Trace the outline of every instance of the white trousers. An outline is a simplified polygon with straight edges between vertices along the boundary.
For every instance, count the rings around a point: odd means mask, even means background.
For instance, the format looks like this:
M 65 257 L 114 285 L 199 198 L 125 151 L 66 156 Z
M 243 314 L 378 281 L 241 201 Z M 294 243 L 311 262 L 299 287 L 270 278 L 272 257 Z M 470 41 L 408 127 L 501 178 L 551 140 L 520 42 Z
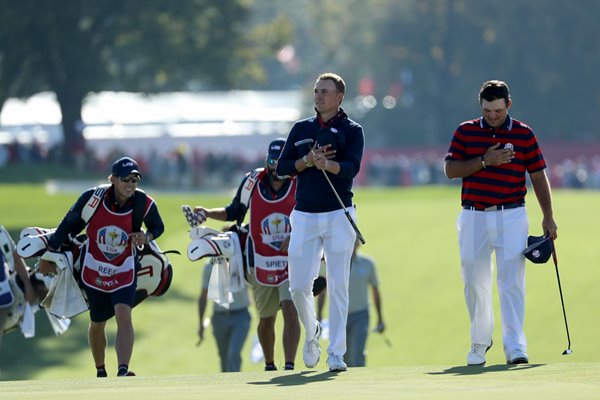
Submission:
M 528 220 L 525 207 L 506 210 L 484 212 L 463 209 L 457 221 L 457 225 L 461 262 L 461 272 L 464 285 L 464 294 L 471 322 L 471 343 L 489 345 L 492 338 L 494 322 L 492 297 L 493 273 L 492 251 L 496 254 L 497 284 L 501 310 L 503 343 L 505 354 L 517 348 L 526 353 L 527 347 L 526 337 L 523 330 L 525 306 L 525 259 L 522 252 L 526 246 L 528 230 Z
M 290 290 L 299 318 L 305 329 L 306 340 L 310 339 L 314 336 L 317 324 L 312 286 L 319 273 L 321 258 L 325 257 L 327 268 L 327 282 L 329 326 L 330 343 L 327 349 L 327 353 L 342 356 L 346 353 L 346 326 L 348 311 L 348 291 L 350 264 L 356 235 L 342 209 L 336 211 L 321 213 L 307 213 L 294 210 L 290 216 L 292 230 L 288 253 Z M 355 208 L 351 207 L 347 209 L 354 220 L 356 220 Z

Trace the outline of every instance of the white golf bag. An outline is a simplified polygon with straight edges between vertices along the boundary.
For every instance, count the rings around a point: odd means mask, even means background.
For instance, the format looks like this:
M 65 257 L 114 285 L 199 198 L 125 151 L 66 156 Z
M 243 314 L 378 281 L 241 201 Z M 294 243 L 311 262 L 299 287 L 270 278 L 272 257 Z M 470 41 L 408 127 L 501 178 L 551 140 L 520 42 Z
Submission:
M 3 261 L 2 265 L 4 276 L 0 277 L 0 295 L 8 296 L 11 302 L 1 301 L 0 311 L 6 315 L 0 327 L 0 334 L 5 334 L 11 332 L 20 328 L 25 338 L 30 338 L 35 336 L 35 314 L 39 309 L 39 304 L 29 304 L 25 296 L 25 291 L 21 283 L 17 272 L 16 261 L 14 257 L 14 253 L 16 246 L 9 233 L 1 224 L 0 227 L 0 254 Z M 70 319 L 59 320 L 53 315 L 46 310 L 46 314 L 53 330 L 57 335 L 64 333 L 70 325 Z M 43 285 L 48 290 L 51 285 L 51 280 L 32 275 L 30 271 L 30 279 L 33 286 Z
M 190 231 L 190 239 L 192 240 L 187 249 L 188 258 L 192 261 L 196 261 L 206 257 L 212 257 L 212 262 L 213 266 L 208 289 L 208 298 L 221 306 L 228 308 L 233 299 L 232 293 L 242 291 L 245 286 L 244 270 L 242 250 L 237 232 L 220 232 L 211 228 L 200 226 L 194 226 Z

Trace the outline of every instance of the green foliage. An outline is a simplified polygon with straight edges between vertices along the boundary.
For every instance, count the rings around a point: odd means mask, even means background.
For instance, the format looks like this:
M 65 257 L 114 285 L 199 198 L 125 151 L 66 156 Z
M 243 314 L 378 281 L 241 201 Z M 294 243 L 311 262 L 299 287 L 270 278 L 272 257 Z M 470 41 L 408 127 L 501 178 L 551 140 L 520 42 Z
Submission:
M 349 86 L 344 106 L 351 111 L 351 116 L 362 123 L 369 138 L 369 146 L 383 148 L 390 145 L 447 144 L 451 133 L 461 121 L 480 116 L 476 97 L 481 83 L 489 79 L 503 79 L 511 86 L 514 102 L 511 114 L 531 125 L 538 133 L 550 138 L 598 138 L 594 117 L 600 108 L 600 98 L 597 94 L 594 75 L 600 64 L 600 44 L 588 38 L 598 34 L 596 16 L 600 11 L 600 1 L 578 2 L 549 1 L 542 10 L 538 2 L 526 1 L 497 2 L 492 0 L 313 0 L 279 4 L 275 13 L 290 15 L 294 25 L 295 36 L 290 45 L 294 46 L 300 69 L 272 80 L 269 87 L 312 85 L 317 74 L 329 70 L 341 73 Z M 359 83 L 366 78 L 372 79 L 375 87 L 373 94 L 379 103 L 368 111 L 353 101 L 359 90 Z M 396 93 L 397 105 L 392 110 L 382 107 L 383 96 Z M 258 14 L 274 8 L 269 0 L 256 0 L 254 9 Z M 549 108 L 558 112 L 548 113 Z M 307 103 L 307 111 L 313 108 Z
M 368 367 L 431 365 L 464 365 L 469 345 L 469 325 L 461 281 L 455 224 L 459 211 L 459 189 L 453 186 L 403 189 L 358 189 L 356 199 L 358 206 L 358 224 L 368 243 L 361 250 L 375 258 L 380 276 L 384 318 L 387 326 L 384 336 L 372 333 L 368 339 Z M 600 279 L 600 270 L 594 267 L 600 257 L 600 249 L 591 242 L 599 223 L 597 215 L 589 213 L 589 205 L 597 203 L 599 194 L 594 192 L 554 191 L 555 215 L 559 226 L 558 259 L 574 354 L 568 357 L 560 355 L 567 343 L 553 264 L 527 265 L 528 280 L 526 326 L 531 361 L 535 364 L 594 362 L 600 360 L 600 350 L 596 344 L 599 326 L 589 305 L 600 303 L 597 283 Z M 156 193 L 149 187 L 147 192 L 155 197 L 166 224 L 166 234 L 157 241 L 163 249 L 179 249 L 184 256 L 170 255 L 174 268 L 174 280 L 171 288 L 164 297 L 147 300 L 133 312 L 136 340 L 131 368 L 142 376 L 215 373 L 219 371 L 216 346 L 210 328 L 205 342 L 196 348 L 197 316 L 196 301 L 200 286 L 202 263 L 190 263 L 185 256 L 185 250 L 188 243 L 187 226 L 180 210 L 181 203 L 214 207 L 227 204 L 232 194 L 212 195 L 194 193 L 172 194 Z M 73 327 L 62 337 L 53 337 L 43 315 L 38 315 L 38 336 L 27 341 L 16 331 L 3 339 L 0 355 L 1 379 L 44 379 L 91 377 L 94 371 L 86 341 L 87 315 L 75 317 Z M 35 185 L 1 185 L 0 222 L 16 236 L 22 227 L 30 225 L 51 227 L 57 224 L 80 192 L 48 194 L 44 187 Z M 496 327 L 494 333 L 495 345 L 488 354 L 488 365 L 498 372 L 505 362 L 502 350 L 498 302 L 495 297 Z M 539 234 L 541 230 L 541 216 L 533 194 L 529 196 L 530 233 Z M 114 321 L 108 323 L 110 347 L 107 352 L 107 366 L 112 376 L 116 367 L 114 351 Z M 251 340 L 247 340 L 243 353 L 242 371 L 258 373 L 263 367 L 249 362 Z M 283 364 L 280 317 L 277 322 L 276 364 Z M 252 306 L 253 322 L 250 336 L 254 335 L 257 319 Z M 301 348 L 295 362 L 302 369 Z M 318 366 L 319 372 L 325 369 L 324 358 Z M 454 375 L 463 375 L 459 367 L 454 367 Z M 261 374 L 256 380 L 267 379 Z
M 447 144 L 451 133 L 461 121 L 479 116 L 477 93 L 482 81 L 502 78 L 510 84 L 514 100 L 511 115 L 526 122 L 545 138 L 598 139 L 593 127 L 600 105 L 595 76 L 600 60 L 600 42 L 589 39 L 598 36 L 596 16 L 600 11 L 600 1 L 551 1 L 542 8 L 534 1 L 499 2 L 491 0 L 300 0 L 292 2 L 274 2 L 270 0 L 200 0 L 176 1 L 146 0 L 143 5 L 134 0 L 72 1 L 45 0 L 0 1 L 0 105 L 10 96 L 24 97 L 43 90 L 56 91 L 60 103 L 69 151 L 63 152 L 67 158 L 82 145 L 75 127 L 80 115 L 81 102 L 89 92 L 109 90 L 144 92 L 210 89 L 285 89 L 303 87 L 309 89 L 318 73 L 328 71 L 340 72 L 349 86 L 344 108 L 365 127 L 371 148 L 389 146 Z M 361 82 L 371 79 L 377 104 L 369 109 L 356 100 Z M 383 108 L 382 101 L 387 94 L 396 97 L 396 107 Z M 306 112 L 312 112 L 312 102 L 307 101 Z
M 242 1 L 201 0 L 168 2 L 149 0 L 142 4 L 132 0 L 107 0 L 95 2 L 76 0 L 65 2 L 53 0 L 27 0 L 16 2 L 3 0 L 0 16 L 0 105 L 8 96 L 23 97 L 48 88 L 55 92 L 62 111 L 62 123 L 65 136 L 63 157 L 70 165 L 73 161 L 74 153 L 81 150 L 83 138 L 77 127 L 81 120 L 81 103 L 89 91 L 120 90 L 150 92 L 183 90 L 193 80 L 208 88 L 229 87 L 233 81 L 232 65 L 237 55 L 230 50 L 245 46 L 242 27 L 249 11 Z M 251 65 L 254 60 L 246 55 L 244 62 Z

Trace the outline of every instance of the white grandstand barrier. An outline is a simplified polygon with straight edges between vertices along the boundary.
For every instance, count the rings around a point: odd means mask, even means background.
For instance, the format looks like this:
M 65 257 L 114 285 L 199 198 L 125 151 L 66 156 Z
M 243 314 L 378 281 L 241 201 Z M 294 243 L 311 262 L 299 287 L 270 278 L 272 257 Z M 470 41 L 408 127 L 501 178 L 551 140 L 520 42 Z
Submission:
M 133 143 L 140 152 L 149 154 L 154 150 L 164 151 L 181 145 L 200 146 L 204 150 L 218 153 L 244 150 L 249 153 L 261 150 L 270 139 L 287 134 L 293 123 L 302 116 L 302 92 L 298 90 L 280 91 L 233 91 L 170 93 L 150 95 L 140 93 L 104 92 L 87 95 L 82 108 L 83 132 L 90 148 L 102 155 L 111 151 L 115 145 L 115 140 L 126 141 L 119 146 Z M 37 141 L 51 147 L 63 141 L 60 108 L 53 93 L 43 92 L 26 99 L 8 99 L 0 113 L 0 143 L 9 143 L 16 139 L 23 143 Z

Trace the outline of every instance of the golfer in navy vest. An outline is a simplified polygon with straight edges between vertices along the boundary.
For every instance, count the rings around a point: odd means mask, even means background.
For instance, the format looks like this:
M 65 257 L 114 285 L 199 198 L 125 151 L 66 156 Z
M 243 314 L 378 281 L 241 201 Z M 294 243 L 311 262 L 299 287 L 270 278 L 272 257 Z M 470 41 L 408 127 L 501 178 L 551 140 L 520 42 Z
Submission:
M 327 287 L 329 302 L 330 343 L 327 349 L 328 357 L 327 363 L 330 371 L 344 371 L 348 368 L 343 359 L 346 349 L 346 327 L 349 297 L 348 290 L 350 266 L 356 234 L 346 216 L 345 209 L 354 221 L 357 214 L 352 199 L 353 180 L 359 171 L 364 147 L 364 134 L 361 126 L 349 118 L 341 107 L 346 87 L 342 77 L 332 73 L 325 73 L 318 77 L 314 86 L 314 102 L 316 115 L 295 123 L 290 132 L 278 163 L 277 172 L 281 175 L 297 175 L 298 183 L 295 207 L 291 214 L 292 231 L 289 248 L 290 290 L 306 335 L 303 352 L 304 362 L 309 369 L 315 367 L 320 359 L 320 327 L 316 319 L 312 287 L 318 275 L 323 255 L 327 265 Z

